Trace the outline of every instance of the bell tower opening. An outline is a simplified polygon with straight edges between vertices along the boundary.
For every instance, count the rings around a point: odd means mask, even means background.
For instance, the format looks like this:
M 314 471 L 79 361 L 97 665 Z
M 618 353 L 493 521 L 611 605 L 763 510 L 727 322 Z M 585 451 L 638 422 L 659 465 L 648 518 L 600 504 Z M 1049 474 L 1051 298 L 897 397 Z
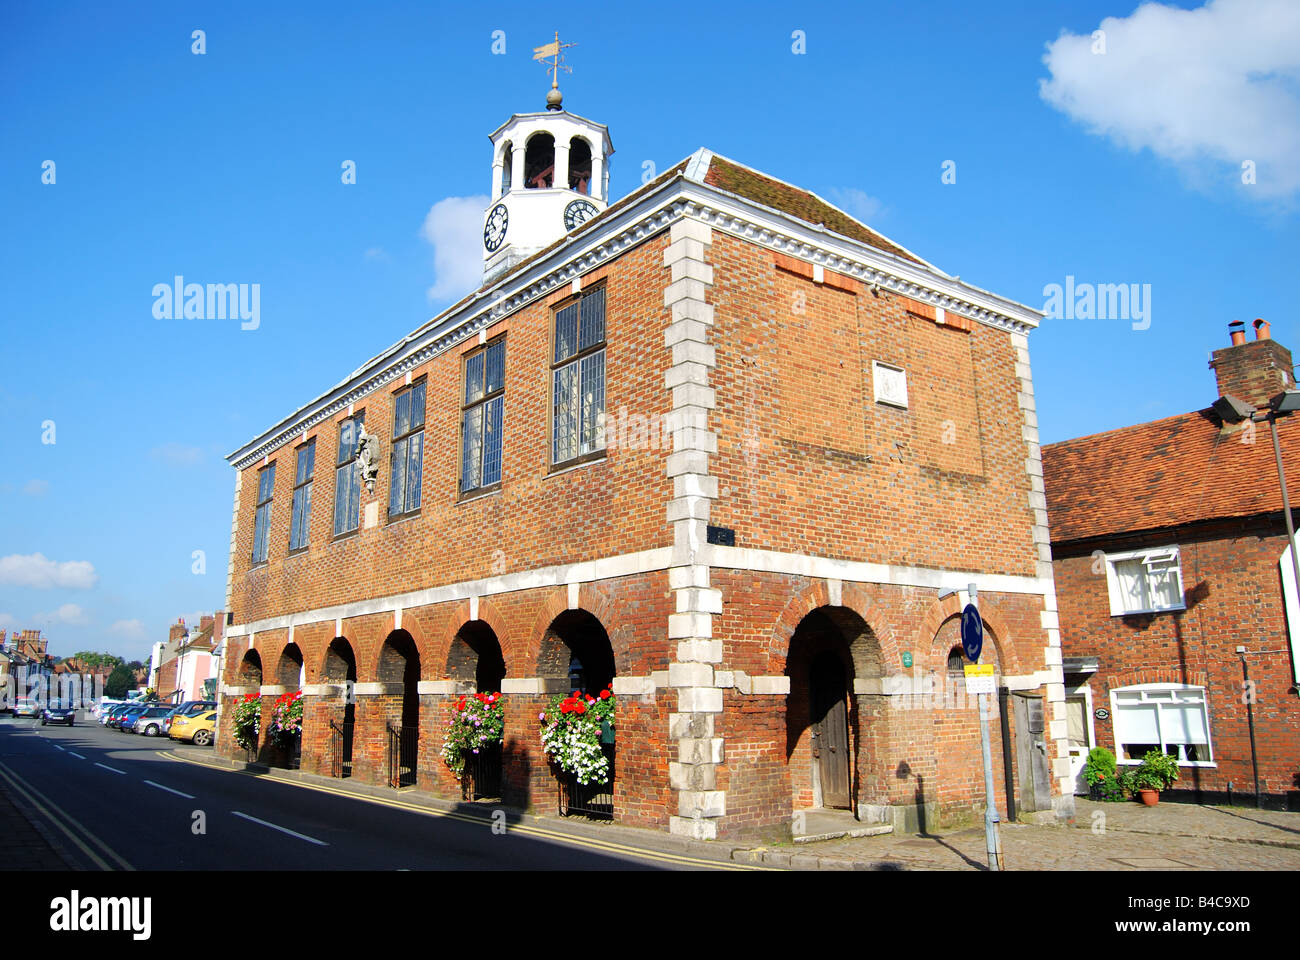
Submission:
M 590 195 L 591 191 L 592 163 L 592 149 L 586 139 L 576 135 L 570 140 L 569 155 L 569 189 L 583 195 Z
M 537 133 L 529 139 L 526 147 L 525 170 L 525 187 L 529 189 L 539 189 L 550 188 L 553 184 L 555 160 L 555 139 L 550 133 Z

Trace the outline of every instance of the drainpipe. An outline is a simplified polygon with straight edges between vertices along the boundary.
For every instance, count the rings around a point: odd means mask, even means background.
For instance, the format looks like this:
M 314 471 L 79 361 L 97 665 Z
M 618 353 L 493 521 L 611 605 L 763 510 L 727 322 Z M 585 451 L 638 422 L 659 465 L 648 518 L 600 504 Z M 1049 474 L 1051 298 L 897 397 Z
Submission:
M 998 689 L 1000 726 L 1004 771 L 1005 793 L 1007 805 L 1007 814 L 1008 822 L 1015 823 L 1017 815 L 1014 792 L 1012 759 L 1011 754 L 1011 740 L 1008 717 L 1009 699 L 1009 690 L 1003 686 Z

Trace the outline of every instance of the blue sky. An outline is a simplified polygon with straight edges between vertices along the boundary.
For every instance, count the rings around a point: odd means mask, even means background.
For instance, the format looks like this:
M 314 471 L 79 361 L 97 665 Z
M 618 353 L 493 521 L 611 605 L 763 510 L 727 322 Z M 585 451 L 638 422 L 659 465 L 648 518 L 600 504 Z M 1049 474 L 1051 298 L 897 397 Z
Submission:
M 541 109 L 548 81 L 530 51 L 560 29 L 574 73 L 561 79 L 568 109 L 609 125 L 615 148 L 610 189 L 616 198 L 639 186 L 647 160 L 661 170 L 701 146 L 822 194 L 951 274 L 1038 308 L 1050 283 L 1149 283 L 1151 321 L 1048 319 L 1030 339 L 1043 440 L 1049 442 L 1203 407 L 1216 395 L 1207 352 L 1227 344 L 1227 322 L 1267 317 L 1278 340 L 1300 347 L 1284 297 L 1297 261 L 1300 38 L 1293 4 L 1237 1 L 1144 7 L 1113 2 L 594 5 L 569 12 L 500 2 L 483 11 L 434 3 L 7 3 L 0 11 L 0 210 L 3 216 L 4 362 L 0 404 L 9 457 L 0 478 L 0 628 L 42 627 L 58 656 L 89 647 L 142 658 L 172 620 L 223 605 L 234 473 L 222 457 L 337 381 L 465 292 L 477 263 L 478 203 L 491 174 L 487 134 L 515 112 Z M 194 282 L 260 284 L 260 323 L 154 318 L 152 288 L 179 274 Z M 356 184 L 341 183 L 341 164 L 356 162 Z M 505 31 L 505 54 L 492 53 L 495 30 Z M 193 53 L 193 30 L 204 30 L 205 53 Z M 945 161 L 955 163 L 956 183 L 942 182 Z

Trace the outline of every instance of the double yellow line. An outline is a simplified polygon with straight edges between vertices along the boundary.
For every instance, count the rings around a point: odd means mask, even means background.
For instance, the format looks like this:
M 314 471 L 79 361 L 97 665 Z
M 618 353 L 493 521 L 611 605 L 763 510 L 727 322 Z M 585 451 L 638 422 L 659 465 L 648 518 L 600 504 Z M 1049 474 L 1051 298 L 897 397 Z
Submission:
M 576 837 L 570 834 L 522 823 L 510 823 L 507 832 L 602 852 L 626 855 L 683 866 L 707 867 L 712 869 L 738 871 L 771 870 L 772 868 L 648 850 L 611 841 Z M 374 797 L 326 786 L 306 783 L 299 780 L 271 773 L 258 775 L 261 780 L 270 779 L 283 784 L 356 800 L 409 811 L 432 817 L 444 818 L 486 827 L 492 825 L 492 820 L 459 812 L 440 810 L 395 799 Z M 168 751 L 160 754 L 170 759 L 224 772 L 231 772 L 211 764 L 183 757 Z
M 33 809 L 39 812 L 93 863 L 101 871 L 135 871 L 134 867 L 101 840 L 90 830 L 4 764 L 0 762 L 0 777 L 15 795 L 25 801 Z

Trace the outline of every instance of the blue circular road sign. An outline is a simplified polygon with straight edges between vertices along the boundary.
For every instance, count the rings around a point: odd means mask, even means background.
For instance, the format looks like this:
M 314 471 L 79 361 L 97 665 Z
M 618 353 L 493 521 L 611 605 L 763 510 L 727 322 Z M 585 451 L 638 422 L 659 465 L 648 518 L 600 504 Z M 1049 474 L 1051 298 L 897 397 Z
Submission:
M 961 622 L 961 636 L 964 653 L 972 663 L 978 662 L 982 650 L 983 638 L 983 626 L 982 619 L 976 606 L 968 603 L 963 610 Z

